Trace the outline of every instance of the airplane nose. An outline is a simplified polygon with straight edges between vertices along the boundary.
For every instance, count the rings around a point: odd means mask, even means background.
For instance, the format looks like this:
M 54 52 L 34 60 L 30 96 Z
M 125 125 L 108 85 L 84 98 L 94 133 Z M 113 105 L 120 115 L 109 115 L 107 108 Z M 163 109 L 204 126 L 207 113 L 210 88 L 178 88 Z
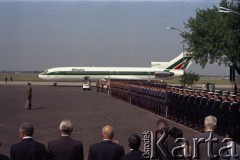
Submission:
M 40 74 L 42 73 L 38 74 L 38 78 L 42 78 L 42 74 Z

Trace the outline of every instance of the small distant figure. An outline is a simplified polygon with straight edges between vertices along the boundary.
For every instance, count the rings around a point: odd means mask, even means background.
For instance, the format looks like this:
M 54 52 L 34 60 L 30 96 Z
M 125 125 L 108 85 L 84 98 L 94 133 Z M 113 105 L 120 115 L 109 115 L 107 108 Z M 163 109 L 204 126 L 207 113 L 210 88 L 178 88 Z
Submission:
M 13 80 L 13 78 L 11 76 L 10 79 L 11 83 Z
M 5 83 L 7 83 L 8 79 L 9 78 L 5 77 Z
M 26 110 L 28 106 L 28 110 L 31 110 L 32 102 L 31 104 L 32 94 L 32 90 L 31 83 L 28 82 L 27 96 L 27 102 L 26 103 L 25 108 Z
M 32 125 L 27 122 L 23 123 L 22 123 L 19 128 L 19 137 L 21 141 L 11 146 L 10 153 L 10 159 L 13 160 L 41 160 L 43 159 L 46 152 L 46 148 L 45 148 L 44 144 L 40 143 L 36 141 L 32 138 L 34 132 L 34 128 L 33 125 Z
M 9 158 L 7 156 L 0 154 L 0 160 L 9 160 Z M 1 142 L 0 145 L 1 147 Z
M 120 160 L 121 158 L 124 154 L 124 148 L 115 142 L 113 140 L 114 134 L 114 130 L 112 126 L 108 125 L 107 125 L 102 128 L 102 137 L 103 141 L 102 142 L 91 145 L 89 151 L 88 160 Z

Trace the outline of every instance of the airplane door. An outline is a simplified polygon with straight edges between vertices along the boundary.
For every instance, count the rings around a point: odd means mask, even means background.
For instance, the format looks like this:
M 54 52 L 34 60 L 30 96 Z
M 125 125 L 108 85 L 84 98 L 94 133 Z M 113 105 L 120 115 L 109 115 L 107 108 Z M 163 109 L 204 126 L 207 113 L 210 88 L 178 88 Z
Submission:
M 58 82 L 59 78 L 59 71 L 57 71 L 55 77 L 55 82 Z

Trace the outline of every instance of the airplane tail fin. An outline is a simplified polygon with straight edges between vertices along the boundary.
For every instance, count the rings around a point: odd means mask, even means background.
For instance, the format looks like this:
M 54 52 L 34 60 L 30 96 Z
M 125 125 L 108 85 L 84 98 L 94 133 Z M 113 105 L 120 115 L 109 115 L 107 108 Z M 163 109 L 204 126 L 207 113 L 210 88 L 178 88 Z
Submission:
M 188 68 L 192 63 L 191 61 L 192 57 L 191 53 L 183 52 L 175 58 L 168 62 L 151 62 L 151 67 L 160 69 L 173 70 L 173 69 L 176 70 L 184 70 Z

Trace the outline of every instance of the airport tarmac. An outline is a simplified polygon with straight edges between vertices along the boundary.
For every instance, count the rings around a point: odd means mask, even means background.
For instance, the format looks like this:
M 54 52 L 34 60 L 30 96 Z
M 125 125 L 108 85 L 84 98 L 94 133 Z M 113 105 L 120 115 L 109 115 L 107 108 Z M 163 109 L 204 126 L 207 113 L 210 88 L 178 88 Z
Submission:
M 223 90 L 229 90 L 229 91 L 233 90 L 234 86 L 229 84 L 216 84 L 215 87 L 216 89 Z M 25 85 L 28 83 L 25 81 L 8 81 L 7 83 L 3 81 L 0 81 L 0 85 Z M 57 85 L 60 86 L 82 86 L 83 82 L 57 82 Z M 44 85 L 53 86 L 53 82 L 45 81 L 32 81 L 31 83 L 34 85 Z M 202 84 L 196 84 L 196 88 L 201 88 L 202 86 Z M 96 86 L 96 82 L 92 82 L 91 84 L 92 86 Z M 179 86 L 179 84 L 169 84 L 175 86 Z
M 19 141 L 18 136 L 18 126 L 23 122 L 27 121 L 33 124 L 35 128 L 35 132 L 33 138 L 38 141 L 43 143 L 47 146 L 48 141 L 58 138 L 60 135 L 58 128 L 60 121 L 64 119 L 71 119 L 74 125 L 74 131 L 72 135 L 73 138 L 82 141 L 84 146 L 84 156 L 87 160 L 89 147 L 92 143 L 101 142 L 101 128 L 107 124 L 114 126 L 115 130 L 115 139 L 119 141 L 122 146 L 123 144 L 126 154 L 129 150 L 127 139 L 131 133 L 137 133 L 143 137 L 142 133 L 149 130 L 155 132 L 157 120 L 162 117 L 144 110 L 118 99 L 110 97 L 104 93 L 96 92 L 96 87 L 91 91 L 83 91 L 81 87 L 77 86 L 69 86 L 65 85 L 60 87 L 54 87 L 51 85 L 38 85 L 33 82 L 33 86 L 32 110 L 23 110 L 26 102 L 26 95 L 27 85 L 22 85 L 28 83 L 23 81 L 23 84 L 5 84 L 1 83 L 0 88 L 0 141 L 2 145 L 0 148 L 0 153 L 8 155 L 11 145 Z M 184 136 L 188 139 L 199 133 L 198 132 L 171 121 L 168 121 L 171 127 L 175 126 L 183 130 Z

